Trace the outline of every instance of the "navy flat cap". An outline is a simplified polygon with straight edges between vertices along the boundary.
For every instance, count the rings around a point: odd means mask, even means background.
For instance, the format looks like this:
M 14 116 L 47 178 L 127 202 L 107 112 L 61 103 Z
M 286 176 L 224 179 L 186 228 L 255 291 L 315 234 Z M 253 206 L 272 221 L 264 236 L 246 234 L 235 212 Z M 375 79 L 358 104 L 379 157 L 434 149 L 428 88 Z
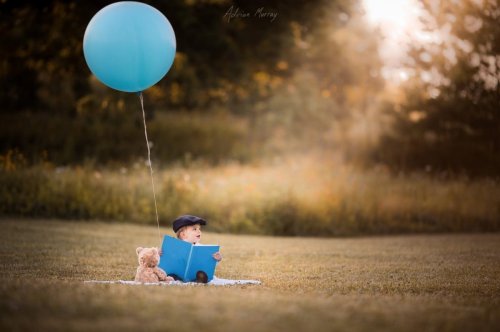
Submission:
M 177 232 L 181 227 L 198 224 L 202 225 L 206 225 L 207 223 L 205 220 L 199 217 L 191 215 L 184 215 L 179 217 L 173 221 L 173 228 L 174 232 Z

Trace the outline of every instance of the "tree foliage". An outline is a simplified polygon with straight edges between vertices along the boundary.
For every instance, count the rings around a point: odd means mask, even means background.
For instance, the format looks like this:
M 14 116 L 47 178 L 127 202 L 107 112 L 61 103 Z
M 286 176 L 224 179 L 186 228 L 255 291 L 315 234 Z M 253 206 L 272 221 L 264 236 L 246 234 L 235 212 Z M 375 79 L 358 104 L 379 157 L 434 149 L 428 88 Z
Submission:
M 499 0 L 436 1 L 426 0 L 421 2 L 425 11 L 421 21 L 431 41 L 424 44 L 415 44 L 411 49 L 409 65 L 412 70 L 413 76 L 405 87 L 406 98 L 402 105 L 392 105 L 386 109 L 395 119 L 392 133 L 384 137 L 376 154 L 377 159 L 388 164 L 397 169 L 409 170 L 414 169 L 425 169 L 429 171 L 452 171 L 482 176 L 487 175 L 500 175 L 500 4 Z
M 230 135 L 258 145 L 274 141 L 272 151 L 296 145 L 307 148 L 317 144 L 332 146 L 353 114 L 362 113 L 382 85 L 377 73 L 380 65 L 376 50 L 377 39 L 360 18 L 361 10 L 359 3 L 346 0 L 328 1 L 324 0 L 296 1 L 272 0 L 159 0 L 148 2 L 166 15 L 174 28 L 177 40 L 177 54 L 172 68 L 165 79 L 145 91 L 145 99 L 150 122 L 155 120 L 153 114 L 173 111 L 212 114 L 226 113 L 245 119 L 249 126 Z M 10 121 L 9 127 L 1 131 L 0 153 L 16 148 L 29 155 L 48 149 L 49 156 L 60 156 L 61 151 L 77 150 L 63 157 L 56 157 L 58 162 L 70 162 L 76 154 L 101 159 L 103 145 L 140 135 L 140 123 L 134 111 L 139 106 L 136 96 L 108 89 L 92 76 L 83 58 L 82 41 L 87 24 L 96 12 L 113 1 L 72 1 L 48 0 L 35 2 L 6 0 L 0 3 L 0 27 L 3 46 L 0 55 L 0 79 L 5 88 L 0 91 L 0 116 Z M 25 123 L 29 118 L 55 122 L 53 128 L 86 128 L 80 130 L 102 138 L 98 152 L 95 140 L 73 132 L 41 134 L 34 123 Z M 127 129 L 106 138 L 105 127 Z M 176 147 L 180 154 L 172 157 L 177 159 L 194 148 Z M 57 153 L 52 153 L 62 135 L 69 138 L 61 143 Z M 123 152 L 124 156 L 112 154 L 113 158 L 130 160 L 129 152 Z M 36 117 L 16 116 L 20 113 L 44 113 Z M 22 128 L 13 128 L 14 123 L 25 124 Z M 261 13 L 276 13 L 274 19 Z M 141 151 L 139 146 L 126 151 Z M 224 123 L 230 129 L 234 123 Z M 239 16 L 228 16 L 238 11 Z M 110 145 L 105 151 L 113 150 Z

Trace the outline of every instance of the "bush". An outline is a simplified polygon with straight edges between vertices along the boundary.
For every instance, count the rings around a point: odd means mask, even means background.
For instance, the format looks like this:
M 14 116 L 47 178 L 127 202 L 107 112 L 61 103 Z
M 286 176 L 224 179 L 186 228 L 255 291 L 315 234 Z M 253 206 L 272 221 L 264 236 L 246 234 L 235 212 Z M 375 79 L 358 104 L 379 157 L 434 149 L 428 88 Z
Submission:
M 135 115 L 120 112 L 111 114 L 96 114 L 73 117 L 41 113 L 7 114 L 0 114 L 0 154 L 17 149 L 25 156 L 28 162 L 35 163 L 45 158 L 58 165 L 80 165 L 90 161 L 97 165 L 127 163 L 147 158 L 147 153 L 142 116 L 139 109 Z M 176 113 L 172 114 L 159 114 L 147 123 L 149 134 L 149 139 L 152 143 L 152 157 L 155 162 L 166 164 L 179 160 L 191 161 L 201 159 L 210 163 L 217 163 L 223 160 L 246 160 L 250 158 L 251 147 L 245 144 L 247 132 L 245 123 L 237 118 L 226 116 L 216 116 L 210 117 L 197 113 Z
M 225 164 L 214 167 L 192 165 L 188 168 L 178 166 L 155 172 L 156 193 L 160 224 L 167 226 L 177 216 L 188 213 L 202 216 L 209 220 L 208 230 L 219 232 L 226 232 L 294 236 L 344 236 L 349 235 L 433 232 L 500 231 L 500 184 L 495 180 L 442 179 L 432 178 L 422 174 L 395 177 L 384 171 L 359 171 L 350 167 L 312 159 L 308 161 L 292 158 L 281 163 L 254 165 Z M 55 168 L 49 164 L 41 164 L 35 167 L 23 166 L 22 158 L 12 154 L 0 157 L 0 215 L 71 219 L 97 219 L 152 224 L 156 222 L 149 170 L 143 163 L 121 170 L 100 170 L 91 167 Z

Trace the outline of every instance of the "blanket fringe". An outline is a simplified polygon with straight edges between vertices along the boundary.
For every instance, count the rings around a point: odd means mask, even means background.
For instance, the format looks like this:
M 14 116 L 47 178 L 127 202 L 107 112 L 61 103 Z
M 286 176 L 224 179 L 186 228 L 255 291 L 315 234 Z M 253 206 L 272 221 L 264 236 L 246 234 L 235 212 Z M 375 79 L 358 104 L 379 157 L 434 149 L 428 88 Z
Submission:
M 94 280 L 90 280 L 88 281 L 84 281 L 84 283 L 89 284 L 93 283 L 96 284 L 119 284 L 134 285 L 157 286 L 202 286 L 206 284 L 190 282 L 185 283 L 180 281 L 165 282 L 149 283 L 143 283 L 134 281 L 124 280 L 112 280 L 108 281 Z M 207 284 L 206 285 L 220 286 L 237 285 L 259 285 L 262 283 L 258 280 L 236 280 L 215 278 Z

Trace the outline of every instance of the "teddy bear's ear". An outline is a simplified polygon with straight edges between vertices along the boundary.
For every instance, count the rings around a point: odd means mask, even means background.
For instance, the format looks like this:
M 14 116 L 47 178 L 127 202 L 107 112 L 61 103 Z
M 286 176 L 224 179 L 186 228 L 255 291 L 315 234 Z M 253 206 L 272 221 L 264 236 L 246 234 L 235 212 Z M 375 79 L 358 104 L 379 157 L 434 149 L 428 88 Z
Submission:
M 139 255 L 139 253 L 145 248 L 141 247 L 138 247 L 136 250 L 137 255 Z

